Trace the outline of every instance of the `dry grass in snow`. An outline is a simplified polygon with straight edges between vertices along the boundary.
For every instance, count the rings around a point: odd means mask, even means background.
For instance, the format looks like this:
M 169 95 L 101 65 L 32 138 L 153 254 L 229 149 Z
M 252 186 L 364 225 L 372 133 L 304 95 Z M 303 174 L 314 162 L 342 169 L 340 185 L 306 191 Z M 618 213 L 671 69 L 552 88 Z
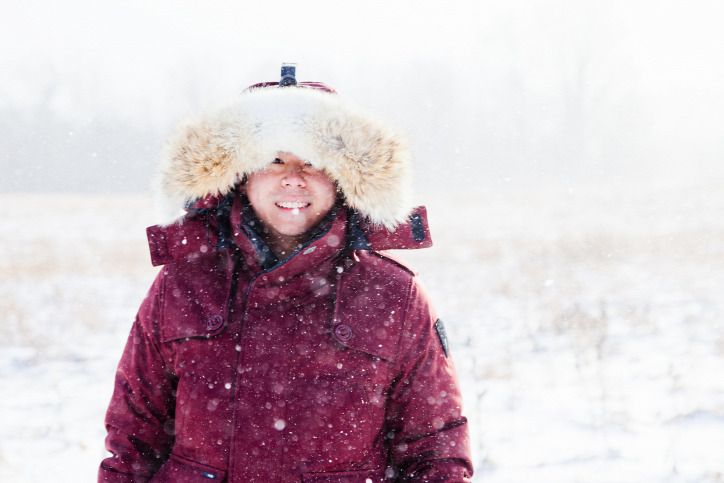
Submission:
M 427 199 L 435 248 L 401 254 L 418 269 L 449 331 L 472 429 L 477 482 L 722 482 L 724 474 L 724 294 L 724 185 L 703 183 L 699 185 L 514 188 L 502 186 L 473 197 Z M 0 481 L 93 481 L 103 451 L 103 415 L 110 396 L 115 368 L 136 310 L 155 275 L 146 251 L 144 228 L 153 222 L 150 200 L 139 197 L 1 195 L 0 200 L 7 209 L 0 222 L 0 459 Z

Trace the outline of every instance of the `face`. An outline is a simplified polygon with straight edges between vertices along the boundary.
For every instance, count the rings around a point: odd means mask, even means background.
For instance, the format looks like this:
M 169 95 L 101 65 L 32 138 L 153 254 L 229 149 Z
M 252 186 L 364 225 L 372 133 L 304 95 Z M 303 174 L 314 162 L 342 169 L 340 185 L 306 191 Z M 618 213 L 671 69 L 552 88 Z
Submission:
M 273 250 L 277 245 L 287 250 L 307 241 L 306 236 L 324 217 L 332 208 L 336 199 L 336 186 L 324 173 L 291 153 L 280 152 L 275 160 L 263 171 L 249 175 L 245 184 L 245 191 L 251 205 L 267 232 L 267 242 Z

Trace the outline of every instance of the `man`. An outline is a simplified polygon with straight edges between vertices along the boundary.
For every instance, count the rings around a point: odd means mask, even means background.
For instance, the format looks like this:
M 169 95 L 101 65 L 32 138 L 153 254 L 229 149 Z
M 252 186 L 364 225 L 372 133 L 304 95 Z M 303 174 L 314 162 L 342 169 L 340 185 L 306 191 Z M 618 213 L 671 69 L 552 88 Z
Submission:
M 180 126 L 167 145 L 162 158 L 162 189 L 169 198 L 188 204 L 188 213 L 174 224 L 148 228 L 153 264 L 164 265 L 140 309 L 118 368 L 114 393 L 106 417 L 108 458 L 100 465 L 99 482 L 192 482 L 208 480 L 238 482 L 380 482 L 385 481 L 464 482 L 472 475 L 466 419 L 461 415 L 461 398 L 443 327 L 412 270 L 386 253 L 386 249 L 431 246 L 424 209 L 409 209 L 410 157 L 407 148 L 391 128 L 320 83 L 290 83 L 254 85 L 230 104 Z

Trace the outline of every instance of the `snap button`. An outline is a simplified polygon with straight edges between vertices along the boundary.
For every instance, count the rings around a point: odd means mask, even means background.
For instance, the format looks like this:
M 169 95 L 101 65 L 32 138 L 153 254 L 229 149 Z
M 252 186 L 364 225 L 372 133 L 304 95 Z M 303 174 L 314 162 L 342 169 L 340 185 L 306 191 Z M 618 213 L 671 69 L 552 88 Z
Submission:
M 207 320 L 207 329 L 211 331 L 215 330 L 219 328 L 223 325 L 224 321 L 222 317 L 219 315 L 213 315 L 215 316 L 210 316 Z
M 345 324 L 341 324 L 335 327 L 335 334 L 340 340 L 345 341 L 349 340 L 353 336 L 352 328 Z

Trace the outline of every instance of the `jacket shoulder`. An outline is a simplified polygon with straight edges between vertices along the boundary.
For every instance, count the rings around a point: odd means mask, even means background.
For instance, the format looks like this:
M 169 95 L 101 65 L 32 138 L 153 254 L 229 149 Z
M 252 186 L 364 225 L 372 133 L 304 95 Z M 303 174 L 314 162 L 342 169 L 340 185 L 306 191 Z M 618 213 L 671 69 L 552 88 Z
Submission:
M 401 258 L 386 250 L 366 250 L 357 252 L 360 263 L 369 265 L 375 268 L 380 269 L 384 272 L 406 278 L 415 277 L 419 274 L 413 267 Z
M 164 265 L 187 258 L 195 258 L 229 246 L 220 237 L 216 219 L 205 210 L 197 210 L 182 217 L 167 225 L 156 225 L 148 227 L 146 231 L 151 259 L 153 266 Z

